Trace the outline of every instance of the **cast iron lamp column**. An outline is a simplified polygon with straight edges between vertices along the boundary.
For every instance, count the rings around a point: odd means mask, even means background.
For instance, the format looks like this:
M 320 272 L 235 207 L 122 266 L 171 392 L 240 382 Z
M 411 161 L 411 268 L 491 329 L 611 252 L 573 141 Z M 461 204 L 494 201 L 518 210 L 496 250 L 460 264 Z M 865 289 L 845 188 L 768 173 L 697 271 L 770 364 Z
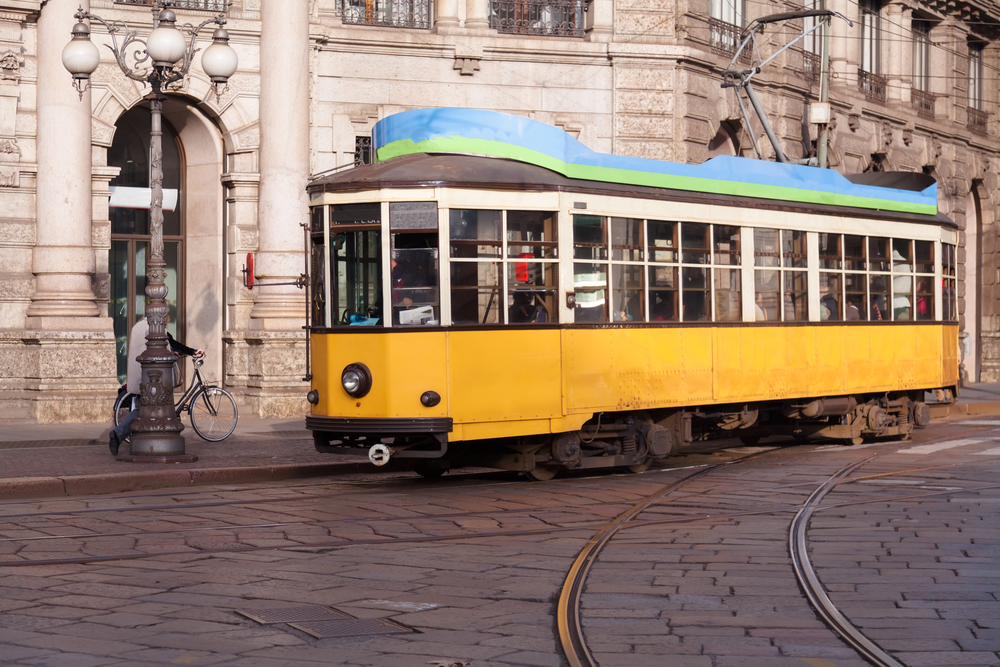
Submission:
M 146 318 L 149 324 L 146 351 L 137 358 L 142 368 L 139 415 L 133 422 L 130 455 L 121 454 L 118 459 L 138 462 L 188 462 L 197 460 L 197 456 L 186 454 L 180 419 L 174 408 L 172 365 L 176 359 L 168 346 L 166 326 L 169 309 L 166 299 L 169 291 L 165 283 L 166 264 L 163 258 L 162 165 L 162 105 L 167 89 L 186 78 L 196 49 L 195 45 L 199 31 L 211 22 L 218 26 L 213 35 L 213 44 L 206 49 L 202 57 L 202 67 L 212 81 L 217 96 L 221 95 L 221 88 L 236 71 L 238 64 L 236 52 L 229 46 L 224 13 L 205 21 L 195 28 L 189 23 L 178 29 L 174 12 L 157 4 L 154 8 L 154 29 L 144 41 L 122 21 L 109 23 L 82 8 L 74 15 L 78 22 L 71 31 L 72 38 L 63 51 L 63 64 L 73 76 L 74 84 L 81 96 L 100 61 L 98 49 L 90 40 L 90 28 L 83 20 L 99 21 L 106 27 L 113 43 L 110 48 L 124 74 L 131 79 L 147 83 L 153 91 L 147 96 L 151 109 L 150 172 L 151 199 L 150 210 L 151 255 L 146 265 Z M 144 45 L 142 49 L 128 50 L 133 43 Z M 124 35 L 120 48 L 117 39 L 119 32 Z M 182 30 L 191 35 L 188 42 Z

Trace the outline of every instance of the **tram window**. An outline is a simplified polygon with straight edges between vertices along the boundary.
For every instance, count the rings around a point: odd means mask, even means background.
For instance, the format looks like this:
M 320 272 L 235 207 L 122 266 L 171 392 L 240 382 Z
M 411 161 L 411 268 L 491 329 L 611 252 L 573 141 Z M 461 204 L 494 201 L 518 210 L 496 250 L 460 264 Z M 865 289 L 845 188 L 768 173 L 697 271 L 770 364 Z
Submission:
M 376 229 L 336 232 L 331 239 L 333 247 L 331 251 L 333 284 L 333 303 L 336 307 L 335 323 L 343 325 L 382 325 L 381 251 L 380 232 Z
M 650 317 L 651 321 L 675 321 L 679 320 L 678 277 L 678 268 L 669 266 L 649 266 L 648 270 L 649 284 L 649 297 Z
M 778 230 L 766 229 L 754 229 L 754 260 L 755 266 L 762 267 L 775 267 L 779 266 L 778 242 Z
M 818 235 L 819 245 L 819 267 L 821 270 L 826 269 L 842 269 L 841 241 L 841 235 L 837 234 L 827 234 L 821 233 Z
M 612 294 L 613 322 L 644 321 L 643 294 L 643 269 L 642 265 L 612 264 Z
M 868 310 L 865 304 L 868 304 L 867 293 L 867 279 L 865 274 L 860 274 L 844 273 L 845 299 L 845 320 L 849 321 L 862 320 L 868 320 Z
M 820 321 L 831 321 L 843 319 L 843 314 L 841 308 L 842 297 L 840 275 L 841 274 L 821 272 L 819 275 L 820 291 Z
M 649 220 L 647 224 L 647 249 L 650 262 L 666 262 L 673 263 L 677 262 L 677 239 L 678 223 Z
M 326 300 L 325 279 L 326 246 L 323 242 L 323 234 L 312 234 L 311 270 L 311 326 L 326 327 L 325 298 Z
M 605 218 L 599 216 L 585 215 L 573 215 L 573 233 L 574 259 L 595 260 L 607 260 L 607 248 Z
M 681 268 L 682 274 L 682 294 L 681 298 L 682 310 L 682 321 L 704 321 L 709 319 L 709 305 L 708 272 L 707 268 L 685 266 Z
M 741 272 L 736 269 L 714 269 L 716 321 L 738 321 L 742 320 L 741 307 Z
M 691 264 L 707 264 L 709 257 L 709 225 L 701 223 L 681 223 L 682 263 Z
M 740 239 L 741 234 L 740 227 L 719 225 L 713 225 L 713 241 L 714 263 L 717 265 L 739 265 L 741 262 Z
M 890 315 L 887 310 L 888 298 L 888 275 L 874 275 L 869 275 L 870 321 L 889 321 Z
M 957 321 L 956 281 L 956 250 L 953 244 L 942 244 L 942 315 L 945 321 Z
M 928 275 L 923 277 L 918 277 L 916 283 L 916 307 L 915 320 L 933 320 L 935 315 L 934 301 L 935 297 L 933 287 L 933 278 Z
M 865 248 L 865 236 L 844 235 L 843 240 L 845 263 L 845 269 L 855 271 L 863 271 L 867 269 L 867 264 Z
M 508 306 L 508 322 L 512 324 L 553 323 L 558 322 L 557 289 L 557 264 L 553 262 L 518 261 L 507 263 Z
M 893 321 L 908 321 L 913 319 L 912 312 L 914 282 L 912 277 L 913 267 L 912 240 L 894 239 L 892 243 L 892 271 Z
M 500 257 L 502 212 L 494 210 L 466 210 L 452 209 L 449 213 L 450 243 L 450 254 L 452 258 L 496 258 Z
M 608 322 L 606 291 L 607 287 L 607 265 L 594 263 L 573 263 L 575 302 L 575 322 Z
M 501 322 L 502 302 L 499 266 L 496 261 L 501 255 L 502 212 L 494 210 L 467 210 L 453 209 L 449 212 L 451 296 L 452 324 L 497 324 Z M 476 261 L 484 258 L 489 261 Z
M 806 271 L 787 271 L 782 274 L 784 285 L 784 294 L 783 321 L 808 321 L 807 276 Z
M 621 261 L 642 261 L 643 257 L 642 232 L 643 223 L 642 219 L 620 218 L 610 218 L 610 225 L 612 260 Z
M 887 272 L 891 270 L 890 263 L 889 238 L 868 237 L 868 255 L 869 261 L 868 270 Z
M 437 325 L 440 320 L 438 293 L 438 236 L 436 232 L 401 232 L 391 234 L 391 288 L 393 325 Z
M 779 272 L 758 270 L 754 272 L 755 282 L 755 321 L 778 321 Z
M 507 225 L 508 257 L 528 257 L 552 259 L 557 258 L 556 217 L 555 212 L 522 211 L 507 211 Z
M 783 266 L 789 268 L 805 268 L 807 265 L 806 242 L 806 233 L 801 231 L 781 230 L 782 246 Z
M 497 262 L 450 262 L 451 280 L 451 298 L 452 320 L 453 324 L 498 324 L 502 305 L 501 299 L 500 276 Z
M 915 253 L 915 273 L 934 274 L 934 243 L 931 241 L 914 241 Z

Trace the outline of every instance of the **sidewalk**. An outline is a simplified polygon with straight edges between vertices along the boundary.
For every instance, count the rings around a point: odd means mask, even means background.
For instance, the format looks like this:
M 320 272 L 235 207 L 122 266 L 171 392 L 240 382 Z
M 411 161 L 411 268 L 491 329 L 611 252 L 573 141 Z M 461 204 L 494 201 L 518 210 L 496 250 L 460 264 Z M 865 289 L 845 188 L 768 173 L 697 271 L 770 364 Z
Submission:
M 0 499 L 72 496 L 200 485 L 247 483 L 361 472 L 387 471 L 395 467 L 377 468 L 370 463 L 364 450 L 359 450 L 357 455 L 325 455 L 315 452 L 310 432 L 304 429 L 304 418 L 286 419 L 263 419 L 242 410 L 237 429 L 227 440 L 217 443 L 206 442 L 196 435 L 185 418 L 186 453 L 198 455 L 198 461 L 188 464 L 143 464 L 119 462 L 110 453 L 108 447 L 109 424 L 69 424 L 41 425 L 29 420 L 0 420 Z M 965 386 L 955 404 L 930 406 L 933 419 L 950 419 L 976 415 L 1000 415 L 1000 383 L 984 384 Z
M 244 412 L 242 407 L 236 431 L 225 441 L 215 443 L 202 440 L 192 429 L 185 414 L 183 434 L 186 453 L 198 455 L 198 461 L 188 464 L 124 463 L 111 456 L 108 446 L 110 424 L 38 424 L 30 420 L 0 420 L 0 499 L 87 495 L 183 486 L 270 481 L 377 470 L 368 460 L 363 450 L 352 456 L 318 454 L 314 449 L 311 433 L 304 428 L 304 419 L 263 419 Z

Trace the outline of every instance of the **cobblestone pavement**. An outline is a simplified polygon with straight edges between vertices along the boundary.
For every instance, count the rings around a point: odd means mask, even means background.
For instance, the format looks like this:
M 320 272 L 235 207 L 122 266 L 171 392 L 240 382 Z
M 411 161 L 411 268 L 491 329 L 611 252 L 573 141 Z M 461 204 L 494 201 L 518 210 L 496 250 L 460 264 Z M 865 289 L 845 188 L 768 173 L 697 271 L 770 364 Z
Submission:
M 533 485 L 507 473 L 450 474 L 433 482 L 408 474 L 371 475 L 70 498 L 0 501 L 0 663 L 12 665 L 358 665 L 563 666 L 555 622 L 555 602 L 572 561 L 595 531 L 628 508 L 700 466 L 744 455 L 746 448 L 674 457 L 667 468 L 638 475 L 571 476 Z M 583 597 L 582 619 L 587 643 L 602 667 L 659 665 L 860 667 L 866 663 L 817 617 L 801 593 L 788 558 L 788 530 L 793 515 L 814 489 L 845 465 L 875 455 L 824 499 L 808 535 L 814 565 L 833 602 L 863 633 L 908 666 L 1000 664 L 1000 621 L 997 516 L 1000 418 L 934 424 L 913 441 L 851 448 L 835 446 L 759 447 L 759 458 L 701 477 L 642 514 L 612 540 L 591 571 Z M 350 615 L 322 626 L 308 620 L 262 624 L 260 614 L 292 607 Z M 310 635 L 340 632 L 367 621 L 367 635 L 321 638 Z

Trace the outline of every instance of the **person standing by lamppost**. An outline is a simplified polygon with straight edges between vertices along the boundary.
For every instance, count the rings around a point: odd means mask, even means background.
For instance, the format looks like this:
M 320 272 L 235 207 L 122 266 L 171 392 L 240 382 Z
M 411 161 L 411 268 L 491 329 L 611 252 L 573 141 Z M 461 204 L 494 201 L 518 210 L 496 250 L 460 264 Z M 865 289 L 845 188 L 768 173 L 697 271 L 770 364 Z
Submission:
M 104 25 L 112 39 L 111 49 L 121 70 L 128 78 L 148 84 L 152 91 L 146 96 L 151 108 L 150 170 L 151 201 L 150 206 L 151 255 L 146 267 L 146 318 L 149 323 L 146 348 L 138 360 L 142 368 L 139 414 L 132 426 L 131 450 L 129 455 L 121 454 L 119 460 L 151 462 L 191 462 L 198 457 L 185 453 L 180 419 L 175 410 L 173 394 L 174 382 L 172 367 L 176 357 L 168 347 L 166 326 L 169 309 L 167 302 L 166 265 L 163 256 L 162 167 L 162 105 L 167 91 L 183 82 L 188 73 L 195 53 L 198 32 L 212 22 L 218 26 L 213 35 L 213 42 L 202 55 L 202 67 L 213 83 L 217 96 L 238 67 L 237 55 L 228 42 L 225 15 L 221 13 L 195 27 L 187 23 L 178 30 L 175 13 L 157 2 L 154 6 L 154 28 L 144 41 L 121 20 L 110 23 L 82 8 L 74 15 L 78 22 L 71 31 L 72 38 L 63 50 L 63 64 L 73 77 L 74 85 L 81 97 L 100 61 L 99 50 L 90 40 L 90 26 L 83 21 L 97 21 Z M 139 43 L 145 48 L 128 48 Z M 122 34 L 122 44 L 118 43 L 118 34 Z

